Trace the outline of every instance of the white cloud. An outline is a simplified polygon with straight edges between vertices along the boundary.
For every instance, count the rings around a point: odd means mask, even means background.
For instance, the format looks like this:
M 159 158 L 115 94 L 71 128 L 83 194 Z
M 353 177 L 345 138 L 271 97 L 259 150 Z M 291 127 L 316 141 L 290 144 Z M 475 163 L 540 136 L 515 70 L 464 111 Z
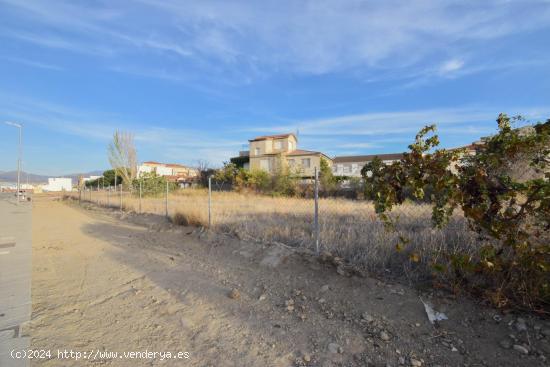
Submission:
M 60 71 L 64 69 L 56 65 L 45 63 L 23 58 L 11 56 L 0 56 L 1 59 L 7 60 L 12 62 L 21 64 L 37 68 L 51 70 Z
M 53 2 L 4 0 L 4 10 L 15 19 L 4 26 L 17 29 L 12 35 L 48 47 L 61 48 L 78 52 L 112 52 L 137 67 L 142 66 L 136 53 L 144 53 L 153 58 L 161 54 L 176 57 L 170 61 L 211 73 L 214 79 L 222 77 L 245 82 L 249 79 L 279 72 L 318 74 L 355 70 L 368 76 L 379 75 L 390 69 L 394 74 L 413 75 L 422 70 L 439 69 L 441 76 L 464 68 L 464 60 L 448 57 L 466 49 L 473 53 L 487 41 L 526 31 L 531 31 L 547 27 L 550 21 L 550 8 L 547 3 L 539 1 L 508 1 L 494 0 L 479 2 L 445 1 L 387 1 L 381 2 L 347 1 L 253 2 L 247 1 L 227 2 L 215 0 L 193 2 L 141 0 L 130 4 L 109 2 L 91 7 L 69 2 Z M 153 67 L 168 64 L 158 59 Z M 518 15 L 530 22 L 516 22 Z
M 496 108 L 460 107 L 458 108 L 446 108 L 404 111 L 373 112 L 361 114 L 345 115 L 325 118 L 297 121 L 292 124 L 249 128 L 248 131 L 256 133 L 280 133 L 294 131 L 298 128 L 301 135 L 318 136 L 383 136 L 400 135 L 413 136 L 422 127 L 429 124 L 437 124 L 439 129 L 451 132 L 460 132 L 467 125 L 470 132 L 475 131 L 476 124 L 483 124 L 483 131 L 487 132 L 487 123 L 494 121 L 502 109 Z M 520 114 L 534 120 L 547 118 L 550 113 L 550 108 L 533 108 L 509 107 L 503 112 L 509 112 L 510 115 Z M 491 126 L 496 127 L 496 122 Z
M 443 63 L 439 69 L 439 73 L 443 75 L 448 75 L 446 74 L 452 73 L 459 70 L 460 69 L 464 66 L 464 61 L 459 59 L 452 59 Z
M 163 128 L 154 123 L 149 123 L 141 121 L 132 121 L 115 114 L 71 108 L 63 105 L 26 98 L 21 96 L 7 95 L 0 93 L 0 113 L 7 118 L 17 121 L 30 128 L 34 126 L 45 128 L 60 134 L 80 137 L 93 142 L 101 142 L 106 144 L 112 139 L 112 135 L 115 129 L 130 131 L 134 133 L 136 145 L 138 149 L 162 158 L 168 161 L 177 161 L 192 164 L 199 158 L 218 164 L 232 156 L 240 149 L 242 142 L 226 138 L 224 129 L 218 129 L 218 133 L 212 131 L 183 128 Z M 152 158 L 141 156 L 145 160 Z
M 336 147 L 341 148 L 357 148 L 364 149 L 368 148 L 368 149 L 372 148 L 379 147 L 379 145 L 374 143 L 366 142 L 363 142 L 359 143 L 348 143 L 340 144 Z
M 206 160 L 216 166 L 234 156 L 251 137 L 262 134 L 294 131 L 299 128 L 300 148 L 318 150 L 330 155 L 377 153 L 405 149 L 419 129 L 428 123 L 437 123 L 439 131 L 446 141 L 453 144 L 468 143 L 496 130 L 495 118 L 501 110 L 496 108 L 463 107 L 404 111 L 386 111 L 303 120 L 283 125 L 274 125 L 237 131 L 232 127 L 244 125 L 227 123 L 214 129 L 164 128 L 151 121 L 133 121 L 115 114 L 98 111 L 83 110 L 54 103 L 35 100 L 16 95 L 0 93 L 0 112 L 5 118 L 21 122 L 28 128 L 38 127 L 51 130 L 62 136 L 76 136 L 89 141 L 94 145 L 107 145 L 115 128 L 135 132 L 136 144 L 142 160 L 155 159 L 196 165 L 198 159 Z M 534 121 L 548 118 L 550 111 L 549 107 L 525 108 L 507 108 L 510 115 L 519 113 Z M 69 158 L 60 153 L 55 159 L 61 165 Z M 104 153 L 95 151 L 95 160 Z

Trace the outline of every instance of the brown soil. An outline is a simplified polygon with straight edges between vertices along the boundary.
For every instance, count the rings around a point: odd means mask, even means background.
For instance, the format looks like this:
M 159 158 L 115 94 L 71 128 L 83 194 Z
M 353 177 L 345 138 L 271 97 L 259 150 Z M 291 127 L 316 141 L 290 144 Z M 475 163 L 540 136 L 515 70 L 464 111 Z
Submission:
M 173 226 L 156 216 L 128 216 L 123 218 L 116 212 L 78 207 L 49 199 L 37 199 L 33 211 L 33 310 L 30 328 L 33 349 L 47 349 L 53 351 L 51 359 L 34 359 L 32 365 L 57 366 L 107 365 L 112 366 L 384 366 L 413 365 L 417 362 L 424 366 L 546 366 L 543 355 L 550 355 L 550 335 L 544 336 L 550 326 L 546 321 L 525 316 L 526 331 L 521 331 L 515 315 L 501 315 L 494 310 L 438 293 L 421 295 L 414 289 L 373 279 L 339 274 L 332 265 L 321 263 L 314 258 L 296 254 L 278 245 L 263 245 L 219 235 L 215 236 L 190 228 Z M 125 358 L 120 356 L 124 351 L 189 352 L 189 359 Z M 96 351 L 119 352 L 117 358 L 87 356 L 88 360 L 58 359 L 57 349 L 85 352 L 95 355 Z M 434 326 L 429 323 L 419 296 L 428 301 L 450 318 Z M 524 356 L 520 347 L 504 346 L 525 345 L 529 354 Z

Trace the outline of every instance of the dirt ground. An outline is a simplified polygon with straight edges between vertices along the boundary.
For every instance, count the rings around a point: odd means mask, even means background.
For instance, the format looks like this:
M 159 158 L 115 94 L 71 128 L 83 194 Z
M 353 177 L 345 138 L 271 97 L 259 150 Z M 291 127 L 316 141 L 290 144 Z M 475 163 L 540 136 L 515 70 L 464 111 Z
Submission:
M 31 348 L 51 350 L 51 358 L 32 360 L 32 365 L 55 366 L 378 366 L 546 366 L 545 356 L 550 356 L 550 324 L 546 321 L 523 315 L 504 315 L 469 301 L 458 301 L 442 294 L 420 294 L 417 290 L 371 278 L 349 276 L 314 258 L 294 254 L 284 247 L 247 242 L 226 236 L 206 234 L 195 228 L 176 227 L 157 217 L 120 214 L 99 209 L 81 208 L 75 205 L 46 198 L 35 200 L 33 212 L 33 252 Z M 420 296 L 449 317 L 435 326 L 429 323 Z M 80 352 L 80 360 L 72 358 L 61 359 L 56 350 Z M 166 354 L 146 357 L 144 351 L 180 353 L 179 358 L 167 358 Z M 131 358 L 123 352 L 141 352 L 140 358 Z

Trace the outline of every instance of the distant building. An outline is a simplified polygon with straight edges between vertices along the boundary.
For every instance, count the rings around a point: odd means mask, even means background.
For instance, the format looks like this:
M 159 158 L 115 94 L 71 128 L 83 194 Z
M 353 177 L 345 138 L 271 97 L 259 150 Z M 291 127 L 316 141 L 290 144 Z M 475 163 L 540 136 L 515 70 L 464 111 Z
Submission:
M 35 190 L 35 186 L 31 184 L 25 183 L 24 183 L 20 185 L 20 190 L 27 192 L 33 193 Z
M 94 181 L 104 176 L 90 176 L 88 177 L 80 177 L 79 180 L 79 186 L 83 186 L 84 185 L 88 182 L 90 181 Z
M 42 186 L 42 190 L 46 192 L 72 191 L 72 179 L 70 178 L 48 178 L 48 184 Z
M 263 170 L 271 174 L 275 173 L 281 168 L 286 167 L 304 177 L 313 177 L 315 169 L 320 170 L 321 160 L 324 159 L 330 167 L 332 164 L 332 159 L 321 152 L 297 149 L 298 142 L 297 138 L 293 133 L 287 134 L 260 136 L 253 139 L 249 140 L 249 151 L 240 151 L 238 157 L 231 158 L 231 162 L 235 163 L 237 166 L 252 170 Z
M 403 153 L 395 153 L 393 154 L 382 154 L 368 155 L 346 156 L 338 156 L 333 159 L 333 173 L 335 176 L 348 177 L 361 177 L 361 171 L 363 167 L 377 156 L 384 164 L 389 164 L 395 161 L 401 160 L 403 157 Z
M 0 183 L 0 192 L 15 192 L 17 188 L 17 185 L 13 183 L 1 182 Z
M 141 177 L 145 174 L 155 174 L 159 176 L 164 176 L 168 180 L 172 182 L 177 182 L 181 186 L 189 186 L 198 179 L 199 174 L 198 169 L 179 164 L 162 163 L 151 161 L 147 161 L 138 166 L 138 177 Z

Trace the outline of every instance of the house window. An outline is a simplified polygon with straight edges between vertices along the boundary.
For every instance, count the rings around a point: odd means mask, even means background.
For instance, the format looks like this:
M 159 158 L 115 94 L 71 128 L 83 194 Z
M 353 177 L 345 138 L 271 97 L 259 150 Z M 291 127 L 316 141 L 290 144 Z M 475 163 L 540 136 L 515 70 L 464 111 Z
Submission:
M 256 147 L 258 148 L 255 148 L 255 154 L 256 156 L 260 155 L 260 148 Z
M 280 141 L 275 141 L 274 145 L 274 149 L 278 150 L 282 149 L 282 142 Z
M 303 168 L 310 168 L 311 161 L 310 158 L 304 158 L 301 160 L 301 164 Z
M 269 171 L 270 166 L 269 161 L 268 159 L 261 159 L 260 162 L 260 167 L 262 170 Z
M 343 171 L 343 164 L 337 164 L 337 171 L 338 173 L 342 173 Z
M 355 173 L 353 174 L 357 173 L 358 169 L 358 164 L 354 163 L 352 165 L 352 173 Z
M 289 141 L 288 144 L 288 149 L 289 151 L 293 151 L 294 150 L 294 146 L 292 141 Z
M 348 165 L 344 165 L 343 168 L 343 173 L 350 173 L 350 166 Z

